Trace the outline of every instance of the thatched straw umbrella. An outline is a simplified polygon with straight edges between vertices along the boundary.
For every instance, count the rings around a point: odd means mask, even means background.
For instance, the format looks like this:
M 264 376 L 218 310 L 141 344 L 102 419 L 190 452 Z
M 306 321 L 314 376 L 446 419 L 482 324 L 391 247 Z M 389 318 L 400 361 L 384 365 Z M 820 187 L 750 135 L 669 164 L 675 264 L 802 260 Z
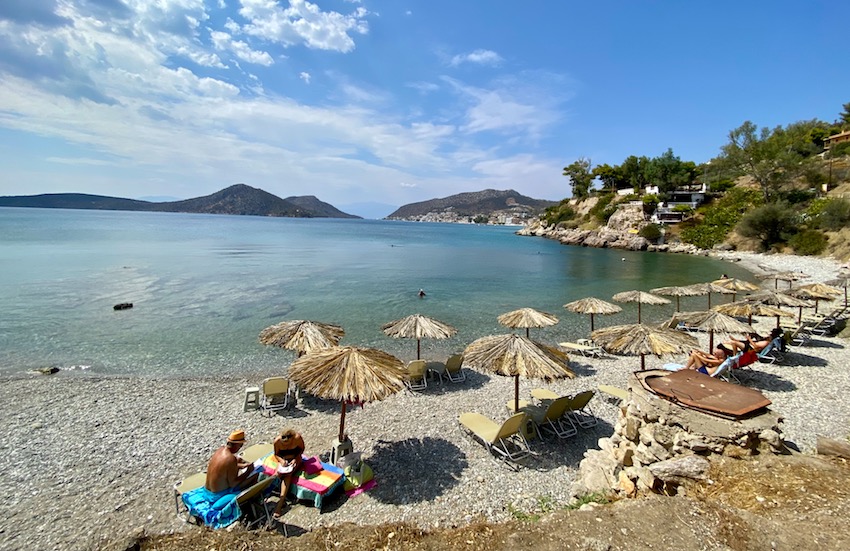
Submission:
M 384 324 L 381 328 L 384 333 L 393 338 L 415 338 L 417 342 L 417 354 L 416 358 L 420 360 L 420 342 L 422 338 L 439 339 L 445 339 L 453 336 L 458 332 L 455 328 L 432 318 L 419 314 L 415 314 Z
M 789 295 L 784 293 L 767 290 L 763 290 L 747 296 L 745 300 L 777 306 L 795 307 L 798 308 L 798 324 L 802 316 L 802 308 L 811 306 L 810 302 Z
M 669 323 L 669 327 L 675 328 L 679 322 L 683 322 L 691 327 L 698 328 L 709 332 L 709 350 L 714 350 L 714 333 L 716 332 L 728 334 L 735 333 L 747 334 L 754 331 L 750 325 L 741 322 L 734 318 L 714 310 L 710 311 L 686 312 L 681 312 L 674 314 Z
M 699 342 L 695 337 L 673 329 L 656 327 L 640 324 L 632 324 L 609 327 L 592 332 L 592 340 L 599 344 L 609 352 L 624 355 L 641 355 L 641 370 L 645 370 L 645 354 L 653 354 L 659 356 L 686 353 L 699 346 Z
M 782 280 L 788 282 L 789 288 L 790 289 L 793 283 L 809 276 L 801 272 L 785 271 L 781 272 L 769 273 L 757 276 L 758 279 L 765 280 L 774 280 L 775 284 L 775 290 L 778 290 L 778 281 Z
M 469 344 L 464 351 L 464 364 L 501 375 L 515 377 L 515 390 L 514 411 L 519 411 L 519 377 L 542 379 L 549 381 L 556 378 L 575 377 L 574 373 L 567 367 L 568 359 L 567 355 L 561 351 L 519 335 L 513 333 L 509 334 L 482 337 Z
M 612 299 L 618 302 L 636 302 L 638 306 L 638 324 L 641 324 L 641 305 L 642 303 L 658 305 L 663 304 L 670 304 L 669 300 L 665 299 L 643 291 L 635 290 L 633 291 L 627 291 L 615 294 Z
M 591 333 L 594 329 L 594 314 L 609 315 L 614 314 L 622 311 L 622 308 L 618 306 L 594 297 L 589 297 L 565 304 L 563 307 L 572 312 L 590 315 L 591 327 Z
M 720 278 L 722 279 L 715 280 L 711 282 L 713 285 L 733 291 L 733 301 L 735 301 L 737 293 L 743 291 L 747 292 L 752 291 L 756 291 L 760 289 L 760 287 L 750 282 L 734 278 Z
M 707 307 L 711 308 L 711 293 L 733 294 L 735 292 L 715 285 L 709 282 L 705 283 L 698 283 L 685 286 L 686 289 L 690 289 L 698 295 L 707 295 L 708 299 L 708 303 Z
M 821 283 L 813 283 L 798 287 L 789 292 L 794 297 L 806 299 L 813 299 L 815 302 L 815 314 L 818 310 L 818 302 L 821 300 L 831 301 L 842 294 L 840 290 L 832 286 Z
M 339 341 L 344 334 L 343 328 L 337 325 L 303 320 L 293 320 L 279 323 L 266 328 L 260 332 L 259 339 L 262 344 L 277 346 L 282 348 L 296 351 L 299 356 L 314 351 L 338 345 Z
M 676 311 L 680 312 L 680 297 L 685 296 L 699 296 L 707 293 L 708 292 L 707 288 L 702 288 L 692 285 L 688 286 L 674 286 L 662 287 L 651 289 L 651 293 L 652 293 L 664 296 L 673 296 L 676 300 Z
M 731 316 L 743 317 L 746 316 L 750 325 L 752 324 L 752 315 L 767 316 L 775 316 L 778 328 L 780 325 L 779 317 L 793 317 L 792 313 L 767 304 L 751 301 L 744 300 L 714 306 L 713 310 Z
M 844 273 L 840 273 L 838 278 L 833 279 L 826 282 L 827 284 L 843 290 L 844 298 L 844 306 L 847 307 L 848 305 L 848 294 L 847 289 L 850 284 L 850 274 Z
M 526 328 L 526 337 L 529 338 L 529 328 L 533 327 L 538 328 L 551 326 L 558 323 L 558 318 L 552 314 L 525 307 L 499 315 L 497 319 L 500 324 L 513 329 L 522 328 Z
M 345 346 L 330 348 L 313 352 L 295 360 L 290 367 L 288 375 L 290 380 L 307 392 L 320 398 L 340 401 L 342 405 L 338 441 L 345 441 L 345 416 L 347 403 L 362 403 L 380 400 L 405 388 L 405 369 L 400 359 L 378 349 Z

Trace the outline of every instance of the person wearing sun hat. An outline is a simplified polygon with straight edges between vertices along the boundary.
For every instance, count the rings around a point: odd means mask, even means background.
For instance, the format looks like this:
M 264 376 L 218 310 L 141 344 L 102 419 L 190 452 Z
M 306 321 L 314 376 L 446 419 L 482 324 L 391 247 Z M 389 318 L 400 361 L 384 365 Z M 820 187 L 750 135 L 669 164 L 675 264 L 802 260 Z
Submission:
M 217 449 L 208 463 L 205 487 L 211 492 L 221 492 L 225 490 L 240 490 L 256 482 L 257 475 L 253 471 L 253 464 L 246 462 L 236 455 L 244 444 L 246 439 L 244 430 L 238 429 L 230 433 L 225 444 Z

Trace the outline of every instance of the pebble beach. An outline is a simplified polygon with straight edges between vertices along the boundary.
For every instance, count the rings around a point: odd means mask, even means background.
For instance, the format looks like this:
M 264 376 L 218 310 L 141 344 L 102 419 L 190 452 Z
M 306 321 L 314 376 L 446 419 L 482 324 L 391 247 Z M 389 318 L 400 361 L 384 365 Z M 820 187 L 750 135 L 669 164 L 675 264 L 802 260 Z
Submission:
M 243 412 L 244 388 L 261 383 L 257 377 L 177 378 L 108 377 L 64 372 L 49 376 L 28 373 L 2 377 L 0 413 L 7 431 L 1 445 L 6 461 L 3 477 L 7 498 L 0 502 L 0 549 L 96 549 L 121 546 L 131 534 L 200 529 L 177 518 L 172 486 L 183 477 L 203 469 L 210 455 L 234 428 L 245 429 L 249 444 L 271 440 L 285 427 L 293 427 L 304 435 L 307 455 L 326 455 L 339 427 L 340 405 L 303 395 L 294 409 L 269 417 L 258 411 Z M 502 421 L 508 414 L 505 404 L 513 395 L 513 379 L 466 369 L 466 382 L 431 382 L 425 392 L 404 392 L 346 413 L 346 432 L 376 474 L 376 487 L 356 497 L 332 499 L 322 510 L 296 504 L 285 514 L 286 525 L 304 530 L 349 522 L 367 525 L 402 520 L 424 527 L 464 525 L 474 520 L 500 521 L 568 502 L 570 486 L 585 451 L 612 432 L 618 409 L 598 395 L 590 402 L 599 424 L 566 441 L 533 440 L 534 453 L 517 471 L 497 459 L 459 427 L 458 414 L 471 410 Z M 846 340 L 836 337 L 816 337 L 809 346 L 792 348 L 784 365 L 756 364 L 743 383 L 764 392 L 784 419 L 784 439 L 803 452 L 813 450 L 818 435 L 842 439 L 848 436 L 850 405 L 843 397 L 843 389 L 850 387 L 850 355 Z M 608 355 L 598 360 L 573 354 L 569 365 L 577 377 L 552 382 L 547 388 L 566 395 L 607 384 L 625 388 L 628 375 L 639 367 L 639 358 Z M 759 274 L 765 269 L 801 271 L 809 276 L 803 284 L 835 278 L 841 264 L 830 259 L 726 252 L 713 254 Z M 531 389 L 545 385 L 542 381 L 520 380 L 520 397 L 528 400 Z M 657 367 L 671 359 L 647 358 L 647 367 Z M 772 319 L 758 321 L 757 328 L 771 328 Z M 545 328 L 532 335 L 546 343 Z

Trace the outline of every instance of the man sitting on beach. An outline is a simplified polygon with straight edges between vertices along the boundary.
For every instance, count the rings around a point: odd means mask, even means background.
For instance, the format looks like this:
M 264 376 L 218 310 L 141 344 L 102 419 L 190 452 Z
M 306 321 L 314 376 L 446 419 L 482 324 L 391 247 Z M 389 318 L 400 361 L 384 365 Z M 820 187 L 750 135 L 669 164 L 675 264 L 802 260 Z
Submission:
M 208 463 L 205 487 L 211 492 L 216 493 L 228 490 L 234 491 L 244 489 L 256 481 L 257 476 L 253 471 L 253 464 L 246 462 L 235 455 L 245 443 L 245 432 L 237 429 L 230 434 L 225 444 L 216 450 Z M 244 470 L 240 475 L 239 470 Z
M 727 348 L 721 343 L 712 353 L 707 353 L 696 349 L 692 351 L 685 366 L 686 369 L 692 369 L 708 375 L 712 375 L 716 372 L 718 367 L 726 360 L 728 356 L 732 355 L 732 351 Z
M 279 464 L 278 475 L 281 480 L 280 497 L 273 514 L 274 520 L 279 520 L 291 482 L 301 469 L 302 463 L 302 455 L 305 449 L 305 445 L 302 435 L 293 429 L 287 427 L 273 442 L 274 455 Z

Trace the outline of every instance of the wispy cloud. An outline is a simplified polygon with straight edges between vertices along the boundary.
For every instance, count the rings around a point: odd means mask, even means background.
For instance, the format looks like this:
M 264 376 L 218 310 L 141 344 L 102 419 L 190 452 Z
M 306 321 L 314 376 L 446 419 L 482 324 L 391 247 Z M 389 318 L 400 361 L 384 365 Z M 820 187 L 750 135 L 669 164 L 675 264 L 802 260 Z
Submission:
M 452 57 L 450 61 L 450 65 L 455 67 L 465 63 L 492 66 L 497 66 L 502 63 L 503 59 L 499 54 L 490 50 L 478 49 L 465 54 L 459 54 Z

